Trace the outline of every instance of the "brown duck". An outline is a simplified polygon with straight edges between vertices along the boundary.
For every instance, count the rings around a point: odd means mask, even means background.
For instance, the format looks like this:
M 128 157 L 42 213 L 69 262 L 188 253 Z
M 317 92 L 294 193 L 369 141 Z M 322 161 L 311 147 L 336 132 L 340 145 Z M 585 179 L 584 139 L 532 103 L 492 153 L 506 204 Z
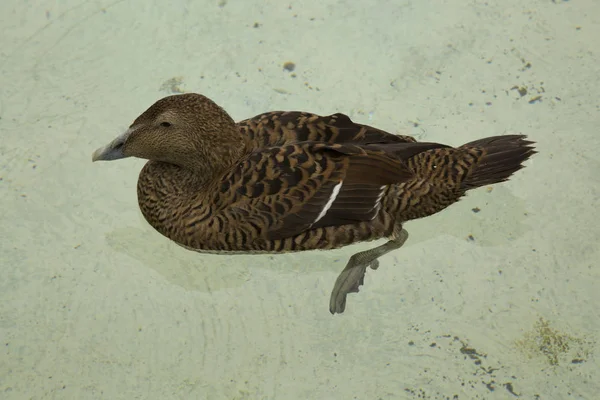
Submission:
M 322 116 L 301 112 L 270 112 L 236 123 L 222 108 L 206 97 L 198 94 L 184 94 L 162 98 L 136 119 L 126 132 L 93 153 L 93 160 L 114 160 L 133 156 L 149 160 L 140 173 L 137 189 L 139 205 L 146 220 L 160 233 L 187 248 L 201 252 L 273 253 L 336 248 L 357 242 L 385 238 L 390 239 L 385 244 L 353 255 L 335 283 L 330 300 L 330 313 L 344 312 L 347 294 L 358 290 L 363 283 L 366 267 L 377 269 L 379 257 L 402 246 L 409 236 L 402 224 L 407 221 L 431 215 L 458 201 L 467 190 L 507 180 L 534 152 L 533 143 L 521 135 L 496 136 L 474 141 L 457 148 L 435 143 L 418 143 L 412 137 L 394 135 L 372 127 L 355 123 L 342 114 Z

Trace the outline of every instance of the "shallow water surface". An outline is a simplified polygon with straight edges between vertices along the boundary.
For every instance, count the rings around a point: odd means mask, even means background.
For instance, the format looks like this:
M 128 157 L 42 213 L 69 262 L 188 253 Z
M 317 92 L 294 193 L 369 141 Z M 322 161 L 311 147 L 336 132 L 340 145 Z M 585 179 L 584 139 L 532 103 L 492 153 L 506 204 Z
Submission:
M 255 1 L 38 1 L 26 3 L 10 0 L 0 4 L 0 204 L 0 344 L 0 399 L 595 399 L 600 390 L 598 357 L 600 228 L 596 222 L 600 165 L 598 48 L 600 3 L 592 1 L 417 2 Z M 143 220 L 136 202 L 136 179 L 144 161 L 131 159 L 92 165 L 91 153 L 123 131 L 138 114 L 163 95 L 197 91 L 212 98 L 238 120 L 269 110 L 303 110 L 325 114 L 343 111 L 357 121 L 429 141 L 458 145 L 481 137 L 519 132 L 537 142 L 538 153 L 508 182 L 470 192 L 466 198 L 438 215 L 405 224 L 410 236 L 404 247 L 381 258 L 379 270 L 368 272 L 360 293 L 349 296 L 345 314 L 332 316 L 328 312 L 329 293 L 338 274 L 353 253 L 371 246 L 362 244 L 335 251 L 277 255 L 202 255 L 187 251 L 159 235 Z

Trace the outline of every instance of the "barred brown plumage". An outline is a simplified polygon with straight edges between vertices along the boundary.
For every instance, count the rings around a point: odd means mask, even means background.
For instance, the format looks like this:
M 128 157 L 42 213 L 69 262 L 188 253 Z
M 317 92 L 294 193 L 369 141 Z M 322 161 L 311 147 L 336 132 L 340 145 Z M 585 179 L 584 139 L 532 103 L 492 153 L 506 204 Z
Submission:
M 140 174 L 137 187 L 139 206 L 145 218 L 156 230 L 184 247 L 201 252 L 282 252 L 337 248 L 357 242 L 388 238 L 385 244 L 353 255 L 335 283 L 330 300 L 330 312 L 339 314 L 345 310 L 346 295 L 359 290 L 367 267 L 378 268 L 378 257 L 402 246 L 409 234 L 402 228 L 404 222 L 436 213 L 457 201 L 470 189 L 507 180 L 534 152 L 533 143 L 520 134 L 484 138 L 456 148 L 436 143 L 420 143 L 410 136 L 394 135 L 372 127 L 355 123 L 342 114 L 322 116 L 301 112 L 273 112 L 235 123 L 223 109 L 204 96 L 197 94 L 183 94 L 162 98 L 138 117 L 127 131 L 107 145 L 94 151 L 93 160 L 114 160 L 131 156 L 148 159 Z

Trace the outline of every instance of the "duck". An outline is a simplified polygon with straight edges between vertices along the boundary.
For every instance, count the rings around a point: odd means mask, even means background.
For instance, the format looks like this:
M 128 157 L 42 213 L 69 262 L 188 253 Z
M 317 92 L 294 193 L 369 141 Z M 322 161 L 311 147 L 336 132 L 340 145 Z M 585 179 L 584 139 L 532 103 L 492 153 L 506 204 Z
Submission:
M 156 231 L 185 248 L 202 253 L 279 253 L 340 248 L 354 243 L 385 239 L 384 244 L 353 254 L 335 282 L 329 298 L 330 314 L 344 313 L 348 294 L 358 292 L 368 268 L 377 270 L 380 257 L 403 246 L 407 239 L 406 222 L 436 214 L 456 202 L 470 190 L 506 181 L 536 152 L 533 141 L 520 134 L 493 136 L 473 141 L 457 147 L 431 142 L 419 142 L 411 136 L 395 134 L 352 121 L 347 115 L 340 113 L 325 116 L 299 111 L 279 111 L 267 112 L 236 123 L 224 109 L 206 96 L 196 93 L 185 93 L 165 97 L 157 101 L 134 120 L 127 130 L 93 153 L 92 161 L 110 161 L 133 157 L 148 160 L 141 170 L 137 184 L 138 205 L 145 219 Z

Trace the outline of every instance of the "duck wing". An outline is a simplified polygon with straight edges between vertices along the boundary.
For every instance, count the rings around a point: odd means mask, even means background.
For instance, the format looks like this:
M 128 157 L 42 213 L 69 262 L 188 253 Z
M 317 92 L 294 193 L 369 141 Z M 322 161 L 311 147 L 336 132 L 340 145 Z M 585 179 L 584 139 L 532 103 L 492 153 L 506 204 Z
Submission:
M 237 240 L 250 241 L 255 239 L 270 240 L 282 239 L 295 236 L 306 230 L 326 226 L 337 226 L 374 219 L 381 207 L 381 200 L 388 186 L 397 183 L 408 181 L 414 176 L 404 161 L 408 157 L 423 151 L 441 146 L 433 143 L 402 143 L 391 145 L 386 150 L 376 147 L 347 144 L 330 144 L 311 142 L 304 142 L 284 146 L 267 148 L 251 153 L 220 181 L 218 186 L 206 203 L 216 206 L 209 212 L 217 226 L 212 228 L 218 232 L 236 232 Z

